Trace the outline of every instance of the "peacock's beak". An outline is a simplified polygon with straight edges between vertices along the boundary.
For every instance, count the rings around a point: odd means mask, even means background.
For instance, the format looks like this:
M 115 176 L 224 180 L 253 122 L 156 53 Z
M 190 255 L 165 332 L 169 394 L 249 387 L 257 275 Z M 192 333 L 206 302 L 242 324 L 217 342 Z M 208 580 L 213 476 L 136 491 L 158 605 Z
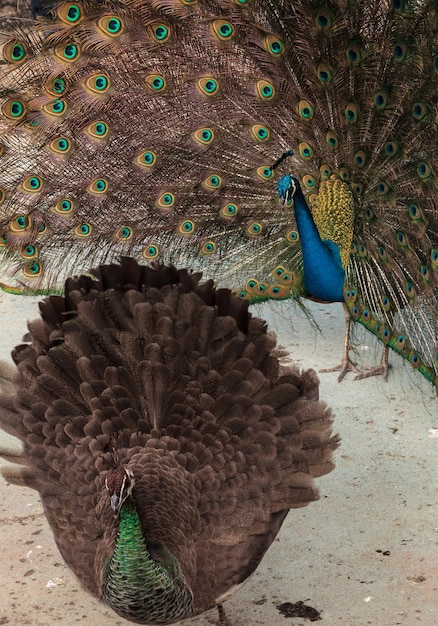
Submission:
M 116 517 L 118 516 L 121 507 L 122 501 L 120 497 L 116 494 L 114 494 L 116 493 L 112 494 L 110 499 L 111 507 L 113 510 Z

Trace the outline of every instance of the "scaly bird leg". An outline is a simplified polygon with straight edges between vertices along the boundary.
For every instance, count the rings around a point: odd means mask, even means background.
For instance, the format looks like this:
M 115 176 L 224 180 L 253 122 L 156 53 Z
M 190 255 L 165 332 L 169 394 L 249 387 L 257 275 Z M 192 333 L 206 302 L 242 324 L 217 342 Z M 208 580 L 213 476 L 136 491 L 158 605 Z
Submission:
M 218 604 L 215 606 L 217 606 L 219 617 L 219 626 L 230 626 L 230 623 L 225 613 L 225 611 L 222 604 Z
M 331 368 L 326 368 L 319 370 L 322 373 L 337 371 L 339 371 L 338 382 L 342 381 L 348 371 L 353 371 L 358 375 L 354 378 L 357 380 L 362 373 L 351 360 L 349 356 L 350 346 L 349 336 L 350 332 L 351 318 L 347 308 L 343 303 L 343 307 L 346 323 L 343 358 L 340 364 Z
M 388 372 L 391 365 L 388 360 L 389 353 L 389 349 L 386 344 L 383 349 L 381 360 L 379 365 L 373 366 L 364 366 L 363 369 L 367 370 L 366 372 L 362 371 L 356 376 L 354 380 L 358 380 L 377 375 L 382 375 L 385 382 L 387 382 Z

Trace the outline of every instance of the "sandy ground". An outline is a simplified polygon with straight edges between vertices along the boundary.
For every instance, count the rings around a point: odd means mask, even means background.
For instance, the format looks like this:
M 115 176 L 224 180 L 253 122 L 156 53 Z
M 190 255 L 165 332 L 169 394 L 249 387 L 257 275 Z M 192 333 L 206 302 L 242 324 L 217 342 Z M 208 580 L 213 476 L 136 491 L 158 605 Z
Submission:
M 303 601 L 321 612 L 321 625 L 438 626 L 438 513 L 436 489 L 438 474 L 438 399 L 429 385 L 398 358 L 392 357 L 393 366 L 388 383 L 376 378 L 355 382 L 351 374 L 339 385 L 334 374 L 321 374 L 321 397 L 329 403 L 336 414 L 335 429 L 343 437 L 335 471 L 320 480 L 321 500 L 305 509 L 291 511 L 278 537 L 250 582 L 225 605 L 232 626 L 301 626 L 310 623 L 302 618 L 285 618 L 276 607 L 282 603 Z M 0 564 L 0 624 L 45 626 L 50 624 L 108 626 L 128 624 L 83 591 L 65 565 L 55 545 L 36 492 L 6 485 L 0 478 L 0 542 L 2 553 Z M 302 366 L 319 369 L 337 363 L 341 356 L 343 339 L 343 315 L 340 306 L 312 305 L 312 311 L 323 333 L 314 330 L 300 312 L 265 307 L 257 312 L 272 321 L 282 343 Z M 23 333 L 26 319 L 34 318 L 37 310 L 33 299 L 0 294 L 0 356 L 6 358 Z M 357 332 L 357 358 L 360 364 L 376 361 L 381 355 L 371 336 Z M 188 626 L 198 626 L 217 623 L 216 611 L 212 611 L 198 618 L 184 622 Z

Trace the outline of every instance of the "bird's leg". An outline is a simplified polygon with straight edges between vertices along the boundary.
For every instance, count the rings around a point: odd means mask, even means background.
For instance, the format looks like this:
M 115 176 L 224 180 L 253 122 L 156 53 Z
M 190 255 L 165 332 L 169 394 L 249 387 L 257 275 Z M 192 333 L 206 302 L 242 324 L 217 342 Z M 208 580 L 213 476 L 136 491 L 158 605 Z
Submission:
M 391 366 L 388 361 L 389 353 L 389 349 L 386 344 L 383 349 L 381 360 L 379 365 L 373 366 L 364 366 L 363 369 L 367 370 L 366 372 L 362 371 L 355 377 L 355 380 L 358 380 L 377 375 L 382 375 L 385 382 L 387 381 L 388 371 Z
M 355 363 L 352 362 L 349 355 L 350 347 L 350 343 L 349 339 L 350 333 L 351 318 L 347 308 L 343 303 L 343 307 L 346 323 L 345 337 L 344 346 L 343 358 L 340 364 L 334 367 L 321 369 L 320 372 L 324 373 L 336 371 L 339 371 L 338 382 L 342 381 L 348 371 L 352 371 L 357 374 L 356 378 L 358 378 L 362 372 L 357 368 Z
M 218 604 L 215 606 L 217 606 L 219 617 L 219 626 L 231 626 L 224 609 L 222 604 Z

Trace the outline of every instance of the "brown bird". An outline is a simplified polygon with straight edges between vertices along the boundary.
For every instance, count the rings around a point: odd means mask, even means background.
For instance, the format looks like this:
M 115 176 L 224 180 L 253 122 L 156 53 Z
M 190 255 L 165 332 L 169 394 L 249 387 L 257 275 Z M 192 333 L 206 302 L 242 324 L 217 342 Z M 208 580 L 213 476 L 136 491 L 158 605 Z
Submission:
M 318 398 L 318 380 L 314 371 L 282 366 L 280 352 L 265 323 L 248 313 L 248 303 L 225 289 L 216 290 L 211 281 L 200 283 L 200 275 L 169 267 L 139 266 L 133 259 L 123 259 L 121 265 L 102 266 L 90 275 L 67 280 L 64 297 L 52 296 L 40 303 L 41 318 L 30 323 L 25 342 L 12 352 L 18 371 L 2 381 L 4 390 L 0 398 L 0 427 L 21 440 L 24 449 L 19 455 L 2 450 L 3 457 L 20 465 L 16 470 L 4 469 L 2 474 L 13 484 L 30 486 L 38 491 L 61 554 L 86 589 L 123 617 L 137 623 L 168 624 L 218 606 L 224 623 L 222 602 L 250 576 L 277 534 L 290 508 L 305 506 L 318 497 L 313 478 L 331 471 L 338 438 L 331 435 L 332 413 Z

